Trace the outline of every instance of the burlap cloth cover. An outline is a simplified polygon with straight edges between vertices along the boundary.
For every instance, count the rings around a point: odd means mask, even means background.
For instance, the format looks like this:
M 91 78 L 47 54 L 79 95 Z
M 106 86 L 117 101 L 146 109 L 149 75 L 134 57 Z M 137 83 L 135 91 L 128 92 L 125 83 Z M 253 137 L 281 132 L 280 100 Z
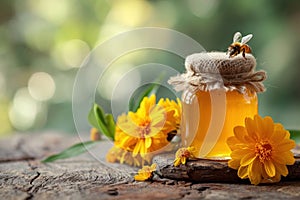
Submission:
M 198 90 L 209 91 L 216 89 L 224 89 L 228 91 L 236 90 L 242 93 L 246 92 L 246 88 L 256 92 L 262 92 L 266 90 L 262 82 L 266 79 L 266 71 L 255 71 L 256 63 L 256 59 L 250 54 L 246 54 L 246 60 L 241 54 L 231 58 L 223 52 L 204 52 L 190 55 L 186 58 L 185 63 L 186 73 L 178 75 L 169 79 L 168 83 L 174 86 L 175 90 L 179 91 L 183 90 L 187 90 L 193 93 Z

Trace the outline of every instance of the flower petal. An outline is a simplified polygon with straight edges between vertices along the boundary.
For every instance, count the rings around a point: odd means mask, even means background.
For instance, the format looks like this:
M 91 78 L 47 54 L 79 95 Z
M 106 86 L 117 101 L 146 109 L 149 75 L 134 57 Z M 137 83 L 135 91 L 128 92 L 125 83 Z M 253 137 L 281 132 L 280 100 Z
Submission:
M 245 137 L 247 134 L 247 129 L 245 127 L 241 126 L 236 126 L 234 129 L 234 134 L 237 139 L 241 142 L 246 142 Z
M 247 149 L 235 149 L 237 150 L 232 151 L 230 156 L 231 156 L 232 159 L 241 159 L 245 156 L 244 155 L 249 153 L 249 150 Z
M 274 130 L 273 135 L 269 138 L 273 141 L 276 142 L 276 143 L 281 141 L 285 138 L 286 134 L 286 131 L 282 130 Z
M 134 177 L 136 181 L 143 181 L 151 179 L 153 177 L 153 173 L 156 169 L 156 164 L 152 164 L 151 166 L 143 166 L 143 168 L 139 170 L 138 169 L 138 174 Z
M 146 149 L 144 140 L 140 140 L 141 145 L 140 148 L 140 154 L 144 159 L 146 152 L 147 154 L 147 149 Z
M 155 163 L 153 163 L 150 167 L 151 172 L 155 171 L 157 167 L 157 164 Z
M 258 138 L 256 134 L 257 127 L 255 121 L 250 118 L 246 118 L 245 120 L 245 124 L 247 131 L 248 134 L 251 138 L 256 139 Z
M 164 109 L 162 108 L 159 109 L 158 106 L 155 106 L 156 109 L 151 112 L 150 115 L 152 126 L 156 126 L 157 125 L 162 126 L 166 121 L 164 111 Z
M 251 184 L 252 184 L 256 185 L 260 183 L 262 179 L 262 167 L 260 162 L 258 158 L 256 159 L 249 165 L 248 170 L 249 177 Z
M 288 139 L 286 139 L 284 140 L 278 144 L 277 149 L 278 152 L 290 151 L 292 149 L 296 146 L 295 141 Z
M 241 166 L 246 166 L 253 162 L 256 158 L 256 156 L 254 152 L 251 152 L 247 154 L 241 159 L 240 165 L 241 163 Z
M 276 170 L 274 165 L 272 161 L 268 160 L 267 159 L 264 163 L 264 168 L 266 172 L 269 177 L 274 177 L 276 173 Z
M 237 169 L 240 167 L 240 160 L 234 159 L 232 159 L 228 161 L 228 165 L 230 168 Z
M 181 163 L 181 158 L 176 158 L 174 161 L 174 166 L 176 167 L 180 165 Z
M 184 164 L 186 164 L 186 157 L 182 157 L 181 159 L 181 163 Z
M 146 137 L 145 140 L 145 146 L 147 149 L 150 148 L 150 147 L 152 143 L 152 138 L 150 137 Z
M 278 165 L 277 163 L 276 168 L 276 169 L 280 175 L 287 176 L 288 174 L 288 170 L 286 166 L 287 165 Z
M 281 153 L 279 154 L 273 153 L 272 155 L 272 159 L 275 160 L 273 161 L 279 164 L 286 164 L 286 160 L 285 155 L 284 157 Z
M 243 167 L 242 165 L 238 170 L 238 176 L 242 179 L 244 179 L 248 177 L 248 167 Z
M 140 141 L 138 141 L 133 151 L 132 156 L 135 157 L 140 151 L 142 144 L 142 142 Z
M 271 178 L 271 182 L 273 183 L 278 182 L 281 180 L 281 175 L 278 173 L 277 172 L 275 176 Z
M 151 132 L 149 134 L 150 137 L 154 137 L 158 135 L 156 134 L 159 134 L 162 129 L 162 127 L 156 128 L 158 127 L 151 127 Z
M 260 138 L 265 138 L 264 131 L 263 120 L 261 116 L 257 115 L 254 116 L 254 121 L 256 128 L 256 130 L 255 131 L 259 133 Z
M 294 164 L 295 160 L 293 153 L 291 151 L 281 152 L 277 152 L 275 151 L 272 155 L 272 159 L 277 163 L 279 164 L 290 165 Z
M 226 142 L 227 142 L 228 147 L 233 151 L 236 149 L 238 149 L 240 145 L 244 145 L 234 136 L 232 136 L 228 138 Z
M 135 138 L 129 136 L 125 134 L 126 135 L 120 142 L 120 146 L 123 147 L 129 147 L 134 144 L 136 143 Z
M 136 181 L 144 181 L 148 179 L 148 177 L 146 175 L 142 174 L 137 174 L 139 175 L 135 175 L 134 178 Z
M 290 132 L 285 130 L 286 136 L 285 134 L 285 139 L 290 139 Z
M 294 154 L 290 151 L 283 153 L 282 154 L 286 160 L 285 159 L 286 163 L 284 164 L 289 165 L 293 165 L 295 162 Z
M 262 130 L 263 137 L 268 138 L 269 138 L 273 135 L 274 129 L 274 123 L 271 117 L 267 116 L 263 119 Z

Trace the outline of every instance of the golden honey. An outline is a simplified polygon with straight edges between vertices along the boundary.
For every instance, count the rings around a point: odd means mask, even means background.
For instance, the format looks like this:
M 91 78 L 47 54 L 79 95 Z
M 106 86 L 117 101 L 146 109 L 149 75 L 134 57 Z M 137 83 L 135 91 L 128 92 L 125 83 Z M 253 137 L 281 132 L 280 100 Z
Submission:
M 256 92 L 250 92 L 250 90 L 246 90 L 243 94 L 236 90 L 226 92 L 221 89 L 216 89 L 218 90 L 206 91 L 199 90 L 195 93 L 193 99 L 189 102 L 183 101 L 183 117 L 181 130 L 182 134 L 182 141 L 184 146 L 194 146 L 196 150 L 196 156 L 200 158 L 219 159 L 225 159 L 230 158 L 230 150 L 226 143 L 227 138 L 234 135 L 233 130 L 235 126 L 243 125 L 246 117 L 253 117 L 258 111 L 258 102 Z
M 234 135 L 233 128 L 240 125 L 243 126 L 246 117 L 252 117 L 258 113 L 258 104 L 257 93 L 264 92 L 265 88 L 263 82 L 266 78 L 266 74 L 263 70 L 255 71 L 256 61 L 253 55 L 249 54 L 230 57 L 223 52 L 202 52 L 194 54 L 188 56 L 185 61 L 186 72 L 170 78 L 169 83 L 172 84 L 177 91 L 183 91 L 182 100 L 183 111 L 180 129 L 183 147 L 193 146 L 196 150 L 196 155 L 198 158 L 217 159 L 229 159 L 231 151 L 226 142 L 229 137 Z

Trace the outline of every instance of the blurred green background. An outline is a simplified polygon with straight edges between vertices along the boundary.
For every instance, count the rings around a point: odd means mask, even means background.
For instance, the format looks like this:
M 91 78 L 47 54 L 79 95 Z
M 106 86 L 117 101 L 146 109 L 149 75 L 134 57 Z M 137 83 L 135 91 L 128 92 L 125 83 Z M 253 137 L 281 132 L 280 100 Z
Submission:
M 72 88 L 76 74 L 85 56 L 100 42 L 118 33 L 138 27 L 161 27 L 173 29 L 183 33 L 195 39 L 208 51 L 216 50 L 225 51 L 232 40 L 233 33 L 239 31 L 245 34 L 251 33 L 255 36 L 249 43 L 258 62 L 258 69 L 265 69 L 268 73 L 268 79 L 265 83 L 267 91 L 259 96 L 259 109 L 261 115 L 271 115 L 275 121 L 283 123 L 286 128 L 300 128 L 300 36 L 300 0 L 262 0 L 258 1 L 208 0 L 111 0 L 1 0 L 0 5 L 0 137 L 16 132 L 49 131 L 76 133 L 72 113 Z M 157 52 L 145 51 L 126 56 L 116 63 L 116 68 L 136 65 L 139 60 L 162 63 L 183 71 L 184 60 L 170 55 L 162 55 Z M 109 111 L 109 96 L 105 90 L 105 82 L 98 91 L 98 95 L 103 96 L 103 106 Z

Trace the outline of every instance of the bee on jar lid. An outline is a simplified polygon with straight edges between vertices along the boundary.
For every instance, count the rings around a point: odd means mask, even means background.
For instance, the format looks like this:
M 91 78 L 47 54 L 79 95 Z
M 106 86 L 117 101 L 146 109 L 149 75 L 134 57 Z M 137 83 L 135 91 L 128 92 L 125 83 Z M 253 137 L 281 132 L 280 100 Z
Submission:
M 242 55 L 246 60 L 245 53 L 251 53 L 251 48 L 246 43 L 254 36 L 251 34 L 249 34 L 243 37 L 242 38 L 242 34 L 240 32 L 236 32 L 234 35 L 233 39 L 233 43 L 228 47 L 228 50 L 226 54 L 229 54 L 229 57 L 233 57 L 238 55 L 238 54 L 242 53 Z

